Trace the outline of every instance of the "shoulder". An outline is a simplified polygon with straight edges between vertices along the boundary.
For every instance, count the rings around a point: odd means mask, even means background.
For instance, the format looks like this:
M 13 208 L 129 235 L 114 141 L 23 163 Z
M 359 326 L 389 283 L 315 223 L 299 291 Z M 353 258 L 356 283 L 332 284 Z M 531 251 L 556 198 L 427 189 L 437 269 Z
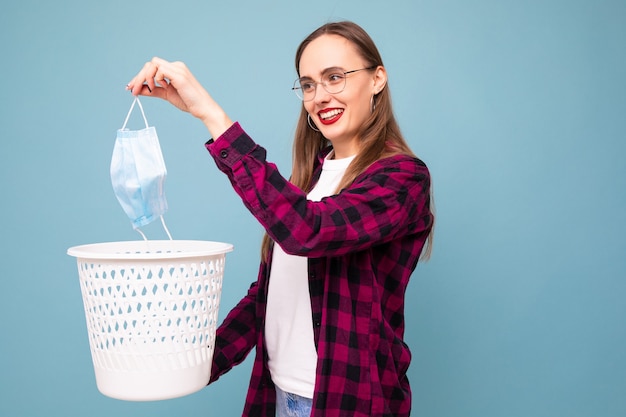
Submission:
M 407 195 L 414 195 L 416 198 L 424 194 L 429 192 L 431 184 L 430 173 L 425 163 L 420 159 L 413 156 L 402 154 L 396 154 L 376 161 L 363 171 L 346 190 L 353 193 L 360 194 L 368 192 L 372 193 L 375 188 L 377 193 L 386 194 L 384 193 Z
M 391 156 L 385 157 L 378 160 L 371 164 L 363 173 L 363 175 L 389 174 L 390 175 L 394 173 L 403 174 L 413 176 L 423 176 L 430 177 L 430 174 L 427 165 L 420 159 L 414 156 L 403 154 L 396 154 Z

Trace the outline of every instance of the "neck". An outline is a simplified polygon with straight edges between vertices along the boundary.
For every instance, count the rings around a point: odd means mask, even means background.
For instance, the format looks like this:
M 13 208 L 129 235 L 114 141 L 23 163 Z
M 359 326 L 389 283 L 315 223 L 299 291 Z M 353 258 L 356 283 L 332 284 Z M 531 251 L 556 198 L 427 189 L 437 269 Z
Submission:
M 349 157 L 354 155 L 358 153 L 359 147 L 357 141 L 341 142 L 337 143 L 338 142 L 331 142 L 333 146 L 333 151 L 332 159 L 341 159 Z

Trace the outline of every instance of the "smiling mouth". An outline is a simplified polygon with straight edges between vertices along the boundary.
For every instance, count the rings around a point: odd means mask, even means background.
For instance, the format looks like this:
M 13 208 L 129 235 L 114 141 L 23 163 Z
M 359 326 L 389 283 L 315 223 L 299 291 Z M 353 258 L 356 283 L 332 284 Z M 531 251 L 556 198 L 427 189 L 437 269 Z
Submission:
M 333 109 L 326 111 L 322 111 L 318 113 L 320 120 L 323 124 L 329 124 L 333 123 L 339 119 L 345 110 L 341 109 Z

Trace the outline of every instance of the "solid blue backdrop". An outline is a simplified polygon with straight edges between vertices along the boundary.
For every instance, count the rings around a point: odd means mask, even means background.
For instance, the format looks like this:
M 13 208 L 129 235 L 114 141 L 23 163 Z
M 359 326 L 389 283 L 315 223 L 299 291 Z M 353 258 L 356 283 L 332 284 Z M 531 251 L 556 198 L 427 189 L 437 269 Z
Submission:
M 295 74 L 293 56 L 301 39 L 328 20 L 350 19 L 362 25 L 377 42 L 388 69 L 396 113 L 409 143 L 432 170 L 438 218 L 433 259 L 417 268 L 407 293 L 407 341 L 414 354 L 409 374 L 414 392 L 413 415 L 435 417 L 626 416 L 626 163 L 626 3 L 622 1 L 543 0 L 411 1 L 342 1 L 298 3 L 293 1 L 55 1 L 25 0 L 4 5 L 0 15 L 2 108 L 0 115 L 1 230 L 4 237 L 1 288 L 0 416 L 235 416 L 241 413 L 250 371 L 250 360 L 199 393 L 169 401 L 138 403 L 108 399 L 96 390 L 75 261 L 65 253 L 68 247 L 85 243 L 139 239 L 113 195 L 108 171 L 116 130 L 121 126 L 132 99 L 124 86 L 152 55 L 185 62 L 233 118 L 240 121 L 287 176 L 290 170 L 290 146 L 300 103 L 290 90 Z M 227 257 L 221 317 L 239 300 L 256 276 L 261 230 L 202 148 L 209 135 L 199 122 L 157 100 L 143 99 L 148 121 L 156 127 L 169 172 L 165 190 L 171 209 L 165 216 L 174 238 L 226 241 L 236 247 Z M 158 226 L 145 228 L 151 239 L 164 237 Z

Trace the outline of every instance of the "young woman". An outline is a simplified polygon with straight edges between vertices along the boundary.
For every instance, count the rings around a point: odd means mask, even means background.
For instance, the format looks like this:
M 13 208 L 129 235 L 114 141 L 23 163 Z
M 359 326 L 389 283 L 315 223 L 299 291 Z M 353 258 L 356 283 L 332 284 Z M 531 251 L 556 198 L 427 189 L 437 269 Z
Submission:
M 134 94 L 160 97 L 201 120 L 214 138 L 205 144 L 220 170 L 226 174 L 245 205 L 266 230 L 258 279 L 218 329 L 210 383 L 216 380 L 257 348 L 243 416 L 374 416 L 397 417 L 410 415 L 411 393 L 406 373 L 412 356 L 403 339 L 405 290 L 420 256 L 428 255 L 434 218 L 431 209 L 429 172 L 425 164 L 414 156 L 401 134 L 393 114 L 385 67 L 373 41 L 362 28 L 351 22 L 326 23 L 306 38 L 298 48 L 295 61 L 298 77 L 293 88 L 303 102 L 294 140 L 292 173 L 289 180 L 282 177 L 274 165 L 266 161 L 266 150 L 252 140 L 238 123 L 233 123 L 182 63 L 153 58 L 126 87 Z

